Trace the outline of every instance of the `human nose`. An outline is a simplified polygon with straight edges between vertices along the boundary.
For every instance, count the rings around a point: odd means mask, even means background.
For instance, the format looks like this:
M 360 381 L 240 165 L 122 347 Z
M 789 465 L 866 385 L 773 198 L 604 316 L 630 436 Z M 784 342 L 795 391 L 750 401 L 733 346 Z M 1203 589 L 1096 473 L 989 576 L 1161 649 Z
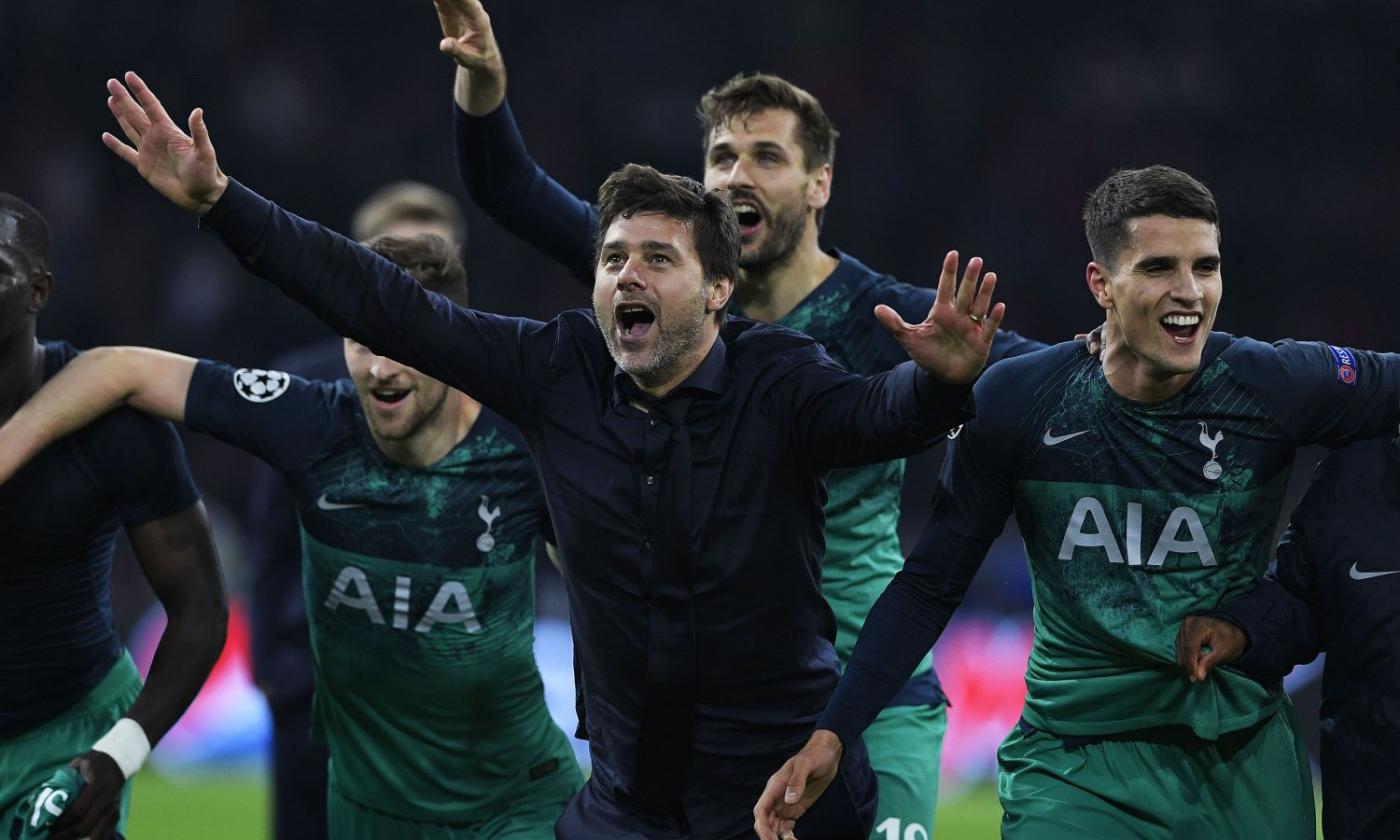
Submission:
M 1204 291 L 1202 283 L 1192 268 L 1188 266 L 1177 272 L 1172 289 L 1172 297 L 1179 301 L 1193 304 L 1204 298 Z
M 640 288 L 645 287 L 645 280 L 640 269 L 642 263 L 640 257 L 629 256 L 618 274 L 618 287 L 633 288 Z
M 749 168 L 743 157 L 737 157 L 724 176 L 723 185 L 727 190 L 742 189 L 749 189 L 753 187 L 754 183 L 749 172 Z
M 370 366 L 370 373 L 373 378 L 377 380 L 387 380 L 391 378 L 402 369 L 402 366 L 387 357 L 375 355 Z

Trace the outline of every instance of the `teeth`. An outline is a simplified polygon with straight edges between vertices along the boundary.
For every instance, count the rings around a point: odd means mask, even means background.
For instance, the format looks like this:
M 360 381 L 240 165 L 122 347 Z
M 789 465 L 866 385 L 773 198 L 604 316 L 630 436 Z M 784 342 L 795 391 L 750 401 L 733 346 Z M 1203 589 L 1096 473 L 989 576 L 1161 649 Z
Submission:
M 1200 323 L 1201 316 L 1197 314 L 1189 315 L 1170 315 L 1166 316 L 1162 319 L 1162 323 L 1174 326 L 1194 326 Z

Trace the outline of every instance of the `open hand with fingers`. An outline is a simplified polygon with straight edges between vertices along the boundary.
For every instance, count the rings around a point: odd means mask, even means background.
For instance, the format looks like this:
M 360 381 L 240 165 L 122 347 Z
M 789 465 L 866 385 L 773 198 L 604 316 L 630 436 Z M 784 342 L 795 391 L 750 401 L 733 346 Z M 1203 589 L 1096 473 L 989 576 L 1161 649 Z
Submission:
M 472 116 L 484 116 L 496 110 L 504 100 L 506 89 L 506 71 L 488 14 L 479 0 L 434 0 L 444 37 L 439 44 L 440 51 L 452 58 L 460 67 L 455 93 L 458 106 Z
M 1190 681 L 1194 683 L 1204 682 L 1211 671 L 1216 667 L 1230 663 L 1242 655 L 1248 646 L 1248 638 L 1241 628 L 1228 620 L 1206 616 L 1188 616 L 1183 622 L 1176 639 L 1176 663 L 1185 670 Z
M 959 257 L 957 251 L 950 251 L 944 259 L 934 304 L 925 320 L 918 324 L 909 324 L 891 307 L 881 304 L 875 308 L 875 316 L 891 333 L 913 360 L 936 379 L 949 384 L 968 384 L 977 379 L 986 363 L 994 339 L 1005 314 L 1005 304 L 991 304 L 996 282 L 996 273 L 988 273 L 979 281 L 983 262 L 977 257 L 970 259 L 961 281 L 957 280 Z
M 202 214 L 208 211 L 223 193 L 229 180 L 219 169 L 201 108 L 195 109 L 188 118 L 190 133 L 186 134 L 174 123 L 152 91 L 135 72 L 127 72 L 124 77 L 125 84 L 115 79 L 108 79 L 108 106 L 130 145 L 110 133 L 102 134 L 103 143 L 120 158 L 133 166 L 143 178 L 164 196 L 180 207 Z
M 844 748 L 834 732 L 818 729 L 800 752 L 788 760 L 769 780 L 753 811 L 755 820 L 754 829 L 760 840 L 798 840 L 795 830 L 796 821 L 811 808 L 826 790 L 836 775 Z

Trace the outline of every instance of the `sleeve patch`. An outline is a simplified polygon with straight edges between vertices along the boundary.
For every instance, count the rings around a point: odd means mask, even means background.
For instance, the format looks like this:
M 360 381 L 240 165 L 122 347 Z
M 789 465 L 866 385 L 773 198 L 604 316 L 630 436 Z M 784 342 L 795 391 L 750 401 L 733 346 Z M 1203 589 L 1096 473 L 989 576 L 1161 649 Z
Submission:
M 1327 346 L 1332 355 L 1337 368 L 1337 376 L 1339 380 L 1348 385 L 1355 385 L 1357 378 L 1357 371 L 1355 355 L 1346 348 L 1331 345 Z
M 234 387 L 239 396 L 253 403 L 265 403 L 276 399 L 286 392 L 290 385 L 290 376 L 282 371 L 242 368 L 235 371 L 233 378 Z

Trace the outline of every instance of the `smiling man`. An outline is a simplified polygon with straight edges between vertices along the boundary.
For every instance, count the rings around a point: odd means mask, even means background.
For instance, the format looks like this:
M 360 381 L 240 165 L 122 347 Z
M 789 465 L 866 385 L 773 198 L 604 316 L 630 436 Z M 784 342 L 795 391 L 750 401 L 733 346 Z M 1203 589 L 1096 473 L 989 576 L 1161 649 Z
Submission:
M 1001 363 L 976 385 L 978 413 L 953 443 L 935 499 L 932 520 L 907 564 L 876 603 L 837 690 L 807 747 L 775 773 L 755 809 L 756 827 L 765 840 L 780 838 L 824 789 L 834 762 L 876 715 L 942 630 L 1013 509 L 1025 540 L 1033 580 L 1035 632 L 1022 719 L 999 750 L 1003 837 L 1310 838 L 1315 833 L 1309 763 L 1282 686 L 1224 670 L 1191 684 L 1176 666 L 1176 629 L 1187 614 L 1250 591 L 1267 565 L 1295 449 L 1314 442 L 1337 445 L 1390 431 L 1400 419 L 1400 357 L 1306 342 L 1263 343 L 1212 331 L 1223 289 L 1216 200 L 1205 186 L 1180 170 L 1156 166 L 1116 172 L 1090 194 L 1083 217 L 1093 258 L 1086 271 L 1088 289 L 1107 315 L 1101 360 L 1074 342 Z
M 535 541 L 548 533 L 548 515 L 524 441 L 506 421 L 461 392 L 347 339 L 343 351 L 350 381 L 310 382 L 278 371 L 250 370 L 141 347 L 94 349 L 73 361 L 0 430 L 0 477 L 48 444 L 123 405 L 181 423 L 256 455 L 284 475 L 296 505 L 315 675 L 313 734 L 329 747 L 328 830 L 335 838 L 551 838 L 554 821 L 583 781 L 568 741 L 549 716 L 533 654 Z M 410 238 L 380 237 L 368 243 L 375 253 L 413 272 L 418 281 L 455 301 L 466 302 L 466 277 L 454 246 L 435 234 Z
M 593 312 L 571 310 L 546 323 L 473 311 L 425 290 L 400 268 L 321 226 L 294 216 L 222 174 L 199 109 L 184 135 L 136 73 L 108 83 L 109 105 L 131 146 L 108 134 L 103 141 L 170 201 L 194 213 L 252 270 L 303 303 L 337 331 L 469 394 L 518 425 L 535 454 L 560 548 L 585 696 L 594 773 L 556 826 L 559 838 L 742 838 L 752 833 L 749 801 L 772 765 L 804 741 L 838 678 L 833 614 L 820 594 L 823 477 L 830 468 L 883 461 L 917 452 L 966 419 L 971 385 L 983 368 L 1006 307 L 991 301 L 995 280 L 974 257 L 959 282 L 957 253 L 945 257 L 935 302 L 920 324 L 908 324 L 887 306 L 875 313 L 912 359 L 887 373 L 864 378 L 838 367 L 815 341 L 791 330 L 725 317 L 740 249 L 735 213 L 724 200 L 691 180 L 628 164 L 602 186 Z M 862 748 L 853 747 L 837 772 L 844 784 L 803 823 L 807 840 L 864 835 L 872 824 L 876 787 Z

